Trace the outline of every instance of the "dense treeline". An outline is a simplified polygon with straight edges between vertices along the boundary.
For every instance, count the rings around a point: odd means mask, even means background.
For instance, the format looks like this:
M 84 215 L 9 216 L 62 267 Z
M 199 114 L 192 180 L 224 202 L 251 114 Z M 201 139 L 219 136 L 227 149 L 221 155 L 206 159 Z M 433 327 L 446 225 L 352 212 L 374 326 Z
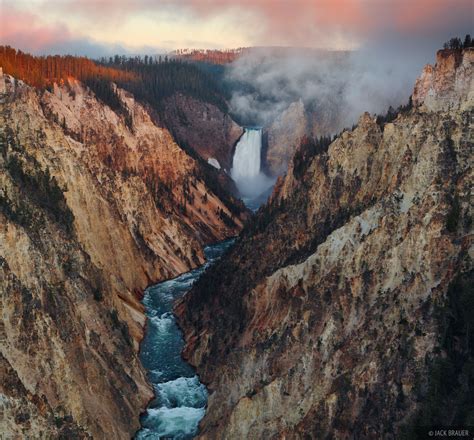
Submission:
M 311 163 L 311 159 L 315 156 L 322 153 L 327 152 L 329 146 L 332 140 L 330 136 L 323 136 L 319 138 L 313 138 L 306 136 L 301 141 L 299 148 L 296 151 L 293 160 L 293 168 L 294 176 L 298 179 L 302 177 Z
M 86 57 L 62 56 L 57 55 L 51 56 L 34 56 L 12 48 L 9 46 L 0 46 L 0 67 L 2 67 L 4 72 L 24 81 L 32 86 L 43 88 L 47 87 L 53 83 L 72 77 L 82 80 L 93 78 L 101 78 L 111 81 L 133 81 L 137 79 L 132 72 L 116 69 L 96 63 Z
M 403 114 L 411 110 L 413 106 L 411 95 L 408 102 L 408 103 L 404 105 L 400 105 L 396 110 L 391 105 L 387 110 L 386 114 L 381 114 L 377 115 L 376 120 L 377 124 L 383 129 L 386 123 L 392 122 L 397 118 L 399 114 Z
M 452 38 L 444 44 L 443 48 L 446 49 L 459 50 L 474 47 L 474 39 L 471 38 L 470 34 L 467 34 L 464 39 L 464 41 L 463 41 L 458 37 Z
M 185 49 L 177 50 L 174 53 L 175 56 L 182 59 L 193 61 L 209 63 L 222 65 L 230 63 L 234 61 L 239 57 L 245 52 L 248 51 L 248 48 L 238 48 L 236 49 L 221 50 L 203 49 L 199 49 L 189 50 Z
M 21 194 L 15 202 L 10 199 L 5 188 L 0 193 L 0 211 L 12 221 L 37 233 L 43 229 L 44 221 L 44 215 L 48 215 L 53 220 L 67 233 L 72 235 L 74 230 L 73 226 L 74 216 L 67 203 L 64 193 L 67 190 L 60 187 L 55 177 L 51 175 L 48 167 L 44 170 L 35 158 L 27 154 L 17 140 L 11 128 L 7 127 L 4 132 L 0 132 L 0 154 L 3 159 L 3 164 L 0 168 L 0 172 L 8 172 Z M 39 211 L 34 209 L 34 205 L 42 209 Z
M 99 77 L 91 77 L 83 80 L 84 84 L 92 90 L 98 99 L 99 99 L 107 105 L 118 114 L 123 116 L 126 124 L 131 131 L 132 129 L 132 118 L 128 110 L 119 97 L 115 88 L 109 80 Z
M 55 178 L 50 173 L 48 168 L 44 172 L 34 158 L 29 158 L 33 163 L 35 167 L 33 171 L 26 169 L 22 161 L 15 156 L 12 155 L 7 162 L 6 167 L 13 180 L 17 183 L 30 200 L 50 214 L 54 221 L 63 226 L 67 233 L 72 234 L 73 228 L 74 215 L 68 206 L 64 195 Z
M 161 111 L 163 107 L 163 100 L 177 93 L 182 93 L 216 105 L 223 111 L 228 111 L 224 93 L 216 82 L 212 75 L 193 64 L 183 61 L 166 57 L 155 57 L 147 56 L 126 57 L 117 55 L 108 59 L 101 59 L 101 65 L 115 70 L 121 70 L 139 78 L 139 81 L 118 79 L 117 84 L 134 94 L 136 98 L 148 102 L 156 111 Z
M 472 426 L 474 422 L 474 395 L 472 391 L 474 387 L 474 333 L 472 327 L 474 320 L 474 270 L 457 276 L 449 286 L 446 303 L 436 305 L 435 317 L 438 322 L 440 333 L 439 339 L 442 351 L 435 352 L 434 358 L 430 360 L 429 371 L 424 384 L 417 387 L 418 399 L 419 403 L 417 410 L 406 425 L 402 426 L 401 439 L 414 439 L 421 438 L 427 431 L 421 427 L 442 426 Z
M 94 91 L 98 97 L 115 110 L 120 110 L 118 98 L 112 88 L 108 85 L 111 81 L 134 94 L 137 99 L 145 101 L 159 112 L 163 109 L 163 100 L 178 92 L 189 95 L 206 102 L 214 104 L 226 112 L 227 106 L 223 91 L 211 74 L 190 63 L 175 59 L 171 60 L 166 57 L 138 56 L 134 57 L 116 56 L 101 60 L 96 62 L 85 57 L 63 56 L 41 56 L 37 57 L 12 48 L 8 46 L 0 46 L 0 65 L 4 72 L 24 81 L 29 84 L 41 88 L 46 88 L 57 82 L 72 77 L 82 81 Z

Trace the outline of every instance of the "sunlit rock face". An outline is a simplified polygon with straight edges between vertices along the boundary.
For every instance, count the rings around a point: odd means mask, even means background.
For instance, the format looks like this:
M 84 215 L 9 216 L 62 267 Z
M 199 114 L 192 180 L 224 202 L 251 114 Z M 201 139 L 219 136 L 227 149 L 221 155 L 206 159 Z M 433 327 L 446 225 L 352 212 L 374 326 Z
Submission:
M 415 105 L 420 105 L 424 104 L 425 108 L 432 111 L 441 110 L 446 110 L 451 107 L 460 107 L 467 110 L 472 107 L 474 100 L 474 80 L 472 76 L 472 72 L 474 61 L 474 48 L 469 48 L 461 52 L 457 50 L 442 50 L 437 53 L 436 62 L 435 66 L 427 65 L 424 69 L 422 74 L 416 83 L 412 98 Z
M 443 340 L 456 292 L 456 279 L 467 276 L 472 286 L 472 226 L 473 142 L 471 90 L 454 84 L 472 84 L 472 51 L 455 54 L 440 52 L 437 65 L 427 70 L 416 84 L 413 108 L 399 115 L 393 122 L 379 126 L 370 114 L 362 115 L 355 129 L 343 132 L 325 151 L 297 153 L 285 178 L 278 181 L 270 203 L 257 216 L 230 253 L 205 274 L 177 309 L 187 344 L 183 353 L 195 367 L 210 392 L 207 413 L 201 423 L 201 438 L 400 438 L 401 432 L 429 399 L 433 365 L 449 357 L 450 350 L 466 357 L 466 332 L 452 339 L 453 349 L 446 346 Z M 454 408 L 444 405 L 442 415 L 453 414 Z
M 52 92 L 36 90 L 6 75 L 0 75 L 0 298 L 2 321 L 0 328 L 0 387 L 2 411 L 0 430 L 6 437 L 19 438 L 130 438 L 139 426 L 139 415 L 153 394 L 136 355 L 145 320 L 139 295 L 152 282 L 171 277 L 203 263 L 203 245 L 234 235 L 240 230 L 245 211 L 229 197 L 225 203 L 210 190 L 200 165 L 177 145 L 168 131 L 155 125 L 145 108 L 122 90 L 118 92 L 127 116 L 114 112 L 74 79 L 54 88 Z

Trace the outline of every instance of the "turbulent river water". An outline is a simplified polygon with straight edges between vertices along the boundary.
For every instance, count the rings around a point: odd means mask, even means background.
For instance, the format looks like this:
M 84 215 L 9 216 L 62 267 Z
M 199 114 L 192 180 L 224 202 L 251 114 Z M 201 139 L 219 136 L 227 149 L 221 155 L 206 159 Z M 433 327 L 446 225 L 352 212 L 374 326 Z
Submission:
M 141 418 L 141 427 L 136 436 L 137 440 L 152 439 L 172 439 L 179 440 L 192 438 L 197 434 L 199 421 L 204 417 L 207 400 L 207 391 L 190 365 L 183 361 L 181 354 L 184 342 L 172 312 L 175 301 L 186 293 L 203 272 L 225 252 L 232 244 L 234 240 L 228 240 L 205 248 L 206 264 L 177 278 L 160 283 L 147 289 L 143 301 L 148 319 L 145 337 L 141 345 L 140 354 L 141 360 L 148 373 L 148 377 L 154 388 L 155 397 L 150 403 L 145 414 Z M 256 211 L 261 204 L 265 202 L 271 192 L 274 180 L 265 175 L 261 169 L 262 129 L 248 127 L 237 145 L 233 161 L 232 176 L 236 183 L 243 200 L 249 209 Z
M 205 248 L 207 262 L 202 266 L 173 279 L 158 284 L 148 288 L 145 292 L 143 303 L 146 309 L 147 321 L 147 327 L 145 337 L 141 345 L 140 355 L 142 363 L 148 372 L 148 377 L 154 388 L 155 397 L 150 403 L 145 414 L 141 418 L 141 428 L 135 439 L 189 439 L 197 434 L 198 424 L 204 415 L 207 402 L 207 391 L 204 385 L 200 383 L 199 379 L 192 367 L 182 360 L 181 353 L 184 342 L 172 312 L 175 301 L 186 293 L 203 272 L 225 252 L 232 244 L 234 240 L 228 240 Z

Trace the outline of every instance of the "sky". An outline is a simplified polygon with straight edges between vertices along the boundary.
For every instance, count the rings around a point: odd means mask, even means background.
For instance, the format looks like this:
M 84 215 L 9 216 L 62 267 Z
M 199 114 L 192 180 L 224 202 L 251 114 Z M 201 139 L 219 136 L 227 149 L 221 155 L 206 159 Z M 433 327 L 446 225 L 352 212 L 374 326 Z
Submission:
M 400 42 L 410 49 L 415 41 L 418 46 L 426 45 L 430 49 L 440 46 L 449 37 L 471 32 L 474 24 L 474 0 L 468 0 L 190 0 L 0 0 L 0 42 L 34 54 L 67 53 L 95 57 L 117 53 L 142 54 L 162 53 L 179 48 L 230 48 L 256 46 L 295 46 L 343 50 L 361 48 L 378 41 Z

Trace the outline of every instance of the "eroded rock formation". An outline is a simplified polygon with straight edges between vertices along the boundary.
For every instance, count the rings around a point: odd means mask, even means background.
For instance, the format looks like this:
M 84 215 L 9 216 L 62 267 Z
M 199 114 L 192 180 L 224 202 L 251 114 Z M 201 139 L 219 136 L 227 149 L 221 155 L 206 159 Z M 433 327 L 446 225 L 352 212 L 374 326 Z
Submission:
M 280 115 L 270 126 L 264 130 L 265 146 L 264 168 L 271 176 L 277 176 L 286 172 L 288 165 L 303 137 L 308 134 L 308 124 L 303 101 L 299 100 L 289 106 L 287 110 Z
M 73 79 L 49 92 L 36 90 L 9 76 L 0 74 L 0 310 L 2 317 L 0 332 L 1 419 L 0 430 L 7 438 L 130 438 L 138 427 L 138 416 L 153 395 L 137 357 L 138 344 L 142 337 L 145 319 L 139 297 L 144 288 L 150 283 L 179 274 L 203 263 L 202 245 L 234 235 L 239 231 L 246 214 L 244 208 L 231 197 L 219 198 L 209 186 L 212 182 L 196 161 L 178 147 L 167 130 L 157 127 L 146 110 L 128 93 L 118 89 L 123 111 L 119 114 L 97 100 L 93 94 Z
M 264 128 L 263 132 L 264 136 L 263 149 L 263 166 L 266 173 L 274 177 L 282 175 L 286 173 L 288 166 L 298 147 L 305 138 L 309 139 L 313 138 L 317 139 L 330 136 L 340 130 L 343 125 L 343 116 L 338 102 L 331 105 L 317 106 L 307 102 L 307 106 L 301 99 L 294 102 L 272 122 L 269 126 Z
M 436 66 L 426 68 L 414 91 L 414 107 L 381 127 L 368 113 L 363 115 L 354 131 L 345 131 L 324 151 L 298 151 L 285 178 L 279 181 L 269 204 L 259 212 L 254 223 L 245 229 L 232 251 L 202 277 L 177 309 L 187 343 L 184 352 L 210 390 L 207 414 L 201 423 L 201 439 L 398 438 L 418 423 L 467 423 L 472 405 L 472 375 L 468 367 L 473 360 L 469 321 L 474 313 L 473 302 L 472 190 L 473 182 L 473 50 L 467 49 L 462 52 L 439 52 Z

